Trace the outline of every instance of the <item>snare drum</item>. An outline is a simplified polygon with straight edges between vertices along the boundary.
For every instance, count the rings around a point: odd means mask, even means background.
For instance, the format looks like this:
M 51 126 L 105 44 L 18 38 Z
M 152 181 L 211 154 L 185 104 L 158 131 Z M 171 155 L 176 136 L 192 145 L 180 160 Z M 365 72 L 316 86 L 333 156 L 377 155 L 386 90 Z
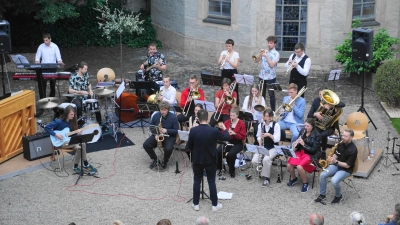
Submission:
M 89 143 L 93 143 L 98 141 L 102 135 L 102 130 L 99 124 L 96 122 L 92 120 L 88 119 L 85 124 L 84 124 L 82 128 L 84 128 L 89 125 L 92 124 L 97 124 L 97 126 L 87 129 L 82 131 L 82 135 L 85 134 L 90 134 L 94 133 L 95 134 L 91 142 L 86 142 Z
M 57 107 L 58 111 L 58 115 L 56 116 L 57 118 L 62 115 L 63 115 L 65 110 L 67 106 L 71 105 L 72 106 L 76 109 L 76 105 L 72 103 L 63 103 L 61 104 Z
M 88 99 L 83 101 L 83 105 L 84 111 L 94 112 L 98 112 L 100 111 L 99 104 L 98 100 L 96 99 Z

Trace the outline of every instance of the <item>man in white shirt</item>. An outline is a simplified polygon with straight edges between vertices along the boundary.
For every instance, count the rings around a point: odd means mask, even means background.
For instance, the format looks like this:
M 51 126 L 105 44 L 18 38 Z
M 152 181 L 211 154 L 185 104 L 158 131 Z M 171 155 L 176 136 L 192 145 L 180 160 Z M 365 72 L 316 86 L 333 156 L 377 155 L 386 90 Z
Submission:
M 171 106 L 175 106 L 177 104 L 176 95 L 176 89 L 172 86 L 171 85 L 171 79 L 170 75 L 164 75 L 163 80 L 164 87 L 163 85 L 160 89 L 161 90 L 159 91 L 163 93 L 159 96 L 159 100 L 162 101 L 168 101 Z
M 51 35 L 47 33 L 46 33 L 44 34 L 43 35 L 43 39 L 44 43 L 41 44 L 38 48 L 35 59 L 35 63 L 63 63 L 61 57 L 60 51 L 57 45 L 51 42 Z M 40 90 L 40 84 L 39 87 L 39 95 L 40 99 L 45 98 L 46 96 L 46 92 L 47 80 L 43 79 L 43 76 L 41 81 L 38 80 L 38 84 L 40 81 L 41 83 L 42 90 Z M 55 97 L 55 83 L 56 81 L 52 79 L 51 81 L 50 79 L 50 97 Z M 42 70 L 42 72 L 51 73 L 56 73 L 58 69 L 49 69 L 45 70 Z
M 290 77 L 289 84 L 293 83 L 297 85 L 298 89 L 299 90 L 300 90 L 305 86 L 307 86 L 307 78 L 311 65 L 311 59 L 306 55 L 305 54 L 304 49 L 304 45 L 301 43 L 297 43 L 295 46 L 295 51 L 289 58 L 289 59 L 285 65 L 285 68 L 289 68 L 291 66 L 292 68 L 290 72 Z M 301 97 L 305 98 L 304 97 L 304 92 Z

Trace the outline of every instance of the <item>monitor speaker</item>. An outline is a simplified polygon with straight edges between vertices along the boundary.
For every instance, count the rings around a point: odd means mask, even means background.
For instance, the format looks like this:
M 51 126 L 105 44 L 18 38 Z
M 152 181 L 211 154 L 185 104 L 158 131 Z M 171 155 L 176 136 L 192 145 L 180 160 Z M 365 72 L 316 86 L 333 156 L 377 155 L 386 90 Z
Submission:
M 373 53 L 372 49 L 373 35 L 373 30 L 369 28 L 357 28 L 352 31 L 352 59 L 356 61 L 367 62 L 368 62 L 372 59 Z
M 23 146 L 23 150 L 24 158 L 30 161 L 45 157 L 51 155 L 53 147 L 50 139 L 50 135 L 48 133 L 44 133 L 46 134 L 35 135 L 24 137 L 22 138 Z
M 11 51 L 11 38 L 10 25 L 8 21 L 4 20 L 0 20 L 0 54 L 6 53 L 10 53 Z

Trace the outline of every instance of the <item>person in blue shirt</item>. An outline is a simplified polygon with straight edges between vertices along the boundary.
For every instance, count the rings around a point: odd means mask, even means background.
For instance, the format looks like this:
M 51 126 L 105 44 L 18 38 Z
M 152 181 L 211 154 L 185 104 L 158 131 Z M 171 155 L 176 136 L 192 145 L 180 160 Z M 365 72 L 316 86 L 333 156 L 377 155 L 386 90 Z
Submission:
M 78 126 L 77 121 L 76 112 L 74 107 L 70 105 L 71 106 L 67 106 L 61 118 L 56 119 L 49 124 L 44 127 L 45 131 L 61 140 L 64 138 L 61 134 L 57 134 L 53 131 L 60 131 L 65 128 L 69 128 L 71 132 L 72 131 L 78 130 Z M 76 174 L 80 174 L 82 172 L 78 166 L 81 159 L 81 147 L 78 145 L 67 145 L 62 148 L 72 148 L 77 151 L 75 152 L 74 167 L 73 169 Z M 82 143 L 82 155 L 84 166 L 84 170 L 92 175 L 96 173 L 97 169 L 90 165 L 87 160 L 86 153 L 86 143 Z M 79 129 L 78 136 L 81 132 Z

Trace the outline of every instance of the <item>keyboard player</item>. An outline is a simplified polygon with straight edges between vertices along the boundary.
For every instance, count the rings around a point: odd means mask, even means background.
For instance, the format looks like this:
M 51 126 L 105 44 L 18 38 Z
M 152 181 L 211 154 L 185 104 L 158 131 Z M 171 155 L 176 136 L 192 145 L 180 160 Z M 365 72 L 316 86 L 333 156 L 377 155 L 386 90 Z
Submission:
M 41 64 L 48 63 L 63 63 L 61 56 L 60 51 L 58 47 L 55 43 L 51 42 L 51 36 L 49 33 L 45 33 L 44 35 L 43 33 L 43 39 L 44 43 L 41 44 L 38 48 L 35 59 L 35 63 L 43 63 Z M 41 78 L 37 80 L 38 84 L 39 91 L 39 95 L 40 99 L 45 98 L 46 96 L 46 92 L 47 80 L 43 79 L 43 75 L 40 75 Z M 52 79 L 50 81 L 50 97 L 55 97 L 55 86 L 56 80 Z M 58 69 L 41 69 L 41 72 L 48 73 L 56 73 Z

